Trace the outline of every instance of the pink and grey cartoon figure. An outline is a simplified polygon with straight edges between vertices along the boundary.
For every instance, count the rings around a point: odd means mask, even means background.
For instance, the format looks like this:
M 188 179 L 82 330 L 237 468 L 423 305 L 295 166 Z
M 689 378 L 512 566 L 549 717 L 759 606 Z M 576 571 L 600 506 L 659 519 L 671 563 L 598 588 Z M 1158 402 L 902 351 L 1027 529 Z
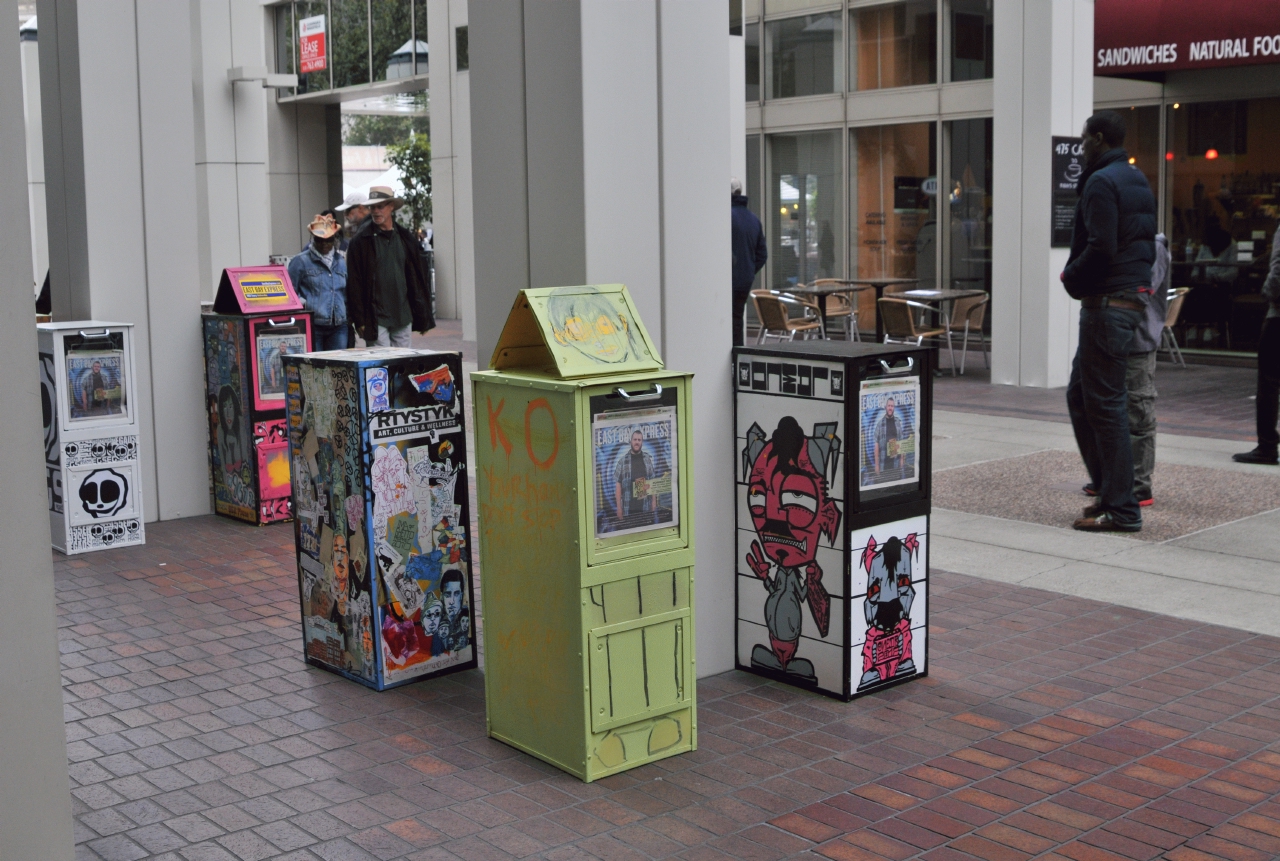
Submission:
M 807 602 L 821 638 L 829 631 L 830 597 L 822 583 L 822 571 L 816 560 L 820 537 L 836 540 L 842 513 L 830 496 L 828 476 L 835 473 L 840 445 L 836 423 L 816 424 L 813 436 L 807 436 L 794 417 L 784 416 L 767 442 L 764 431 L 754 422 L 748 431 L 742 456 L 744 477 L 748 479 L 748 505 L 758 540 L 753 540 L 746 561 L 752 572 L 762 580 L 767 592 L 764 613 L 770 646 L 754 645 L 751 666 L 782 673 L 801 681 L 817 682 L 812 661 L 796 656 L 803 625 L 803 604 Z
M 917 671 L 912 656 L 912 639 L 910 613 L 915 593 L 912 583 L 913 558 L 918 556 L 919 543 L 915 532 L 901 538 L 891 537 L 879 546 L 872 535 L 862 553 L 861 564 L 868 576 L 864 612 L 867 628 L 863 651 L 863 674 L 857 687 L 861 690 L 893 678 L 909 676 Z

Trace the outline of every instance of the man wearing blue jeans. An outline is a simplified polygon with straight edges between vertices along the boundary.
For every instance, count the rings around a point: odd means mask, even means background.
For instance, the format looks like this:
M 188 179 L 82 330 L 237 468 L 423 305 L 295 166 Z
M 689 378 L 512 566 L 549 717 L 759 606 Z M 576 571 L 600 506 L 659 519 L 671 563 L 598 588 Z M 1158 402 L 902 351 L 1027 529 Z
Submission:
M 1086 168 L 1080 179 L 1081 194 L 1076 209 L 1071 252 L 1061 279 L 1071 297 L 1081 300 L 1079 342 L 1067 391 L 1068 406 L 1078 446 L 1093 485 L 1098 489 L 1098 502 L 1086 509 L 1072 525 L 1077 530 L 1138 532 L 1143 521 L 1135 492 L 1126 385 L 1128 358 L 1137 329 L 1143 324 L 1146 303 L 1140 291 L 1150 289 L 1156 221 L 1156 202 L 1144 175 L 1130 163 L 1123 145 L 1125 134 L 1124 120 L 1115 112 L 1105 111 L 1093 115 L 1084 123 L 1083 144 Z

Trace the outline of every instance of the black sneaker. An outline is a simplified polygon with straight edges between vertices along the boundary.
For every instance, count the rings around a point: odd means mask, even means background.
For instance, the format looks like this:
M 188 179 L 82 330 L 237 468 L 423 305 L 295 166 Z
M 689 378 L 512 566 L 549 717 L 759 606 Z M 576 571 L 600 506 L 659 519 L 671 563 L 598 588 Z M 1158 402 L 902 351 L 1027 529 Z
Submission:
M 1234 454 L 1231 459 L 1236 462 L 1254 464 L 1277 465 L 1278 461 L 1277 453 L 1275 449 L 1265 449 L 1260 446 L 1249 452 Z
M 1082 487 L 1082 491 L 1086 496 L 1093 497 L 1098 496 L 1098 491 L 1092 483 L 1088 483 Z

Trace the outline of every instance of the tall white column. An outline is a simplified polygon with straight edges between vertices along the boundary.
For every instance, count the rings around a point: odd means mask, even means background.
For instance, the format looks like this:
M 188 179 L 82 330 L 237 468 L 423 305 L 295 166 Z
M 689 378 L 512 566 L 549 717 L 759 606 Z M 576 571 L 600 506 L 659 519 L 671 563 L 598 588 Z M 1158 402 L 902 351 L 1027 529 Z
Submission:
M 257 82 L 229 83 L 226 71 L 236 66 L 262 66 L 265 44 L 263 8 L 252 0 L 192 0 L 190 7 L 190 57 L 187 62 L 193 78 L 195 133 L 195 158 L 201 297 L 211 300 L 223 267 L 266 264 L 272 251 L 271 197 L 267 173 L 267 105 L 273 91 L 266 90 Z M 282 198 L 297 200 L 297 190 L 285 181 Z
M 462 319 L 464 340 L 476 340 L 476 316 L 471 172 L 470 71 L 457 69 L 456 32 L 468 24 L 468 5 L 466 0 L 428 0 L 427 6 L 430 53 L 429 101 L 430 105 L 432 186 L 437 317 Z
M 42 282 L 49 265 L 42 129 L 38 40 L 28 39 L 25 31 L 20 46 L 22 76 L 23 110 L 26 128 L 26 152 L 29 219 L 31 234 L 32 272 L 33 283 L 37 289 Z
M 623 3 L 606 0 L 488 0 L 470 5 L 470 68 L 477 323 L 480 363 L 486 364 L 518 288 L 619 282 L 627 284 L 668 368 L 695 373 L 693 408 L 694 429 L 698 671 L 701 676 L 733 668 L 733 502 L 729 481 L 732 407 L 730 368 L 730 111 L 728 14 L 724 4 L 661 0 L 651 3 Z
M 0 316 L 0 360 L 10 372 L 0 376 L 0 432 L 6 441 L 3 456 L 4 493 L 0 498 L 0 539 L 6 548 L 0 570 L 0 654 L 0 789 L 0 859 L 43 859 L 71 861 L 74 851 L 55 615 L 55 598 L 42 463 L 41 409 L 36 370 L 36 341 L 33 323 L 24 130 L 12 119 L 22 115 L 23 100 L 18 41 L 11 36 L 0 40 L 0 117 L 9 118 L 0 124 L 0 195 L 11 203 L 8 241 L 0 243 L 0 289 L 11 312 Z M 0 16 L 16 20 L 16 2 L 0 3 Z
M 191 79 L 191 21 L 187 5 L 165 0 L 40 0 L 41 75 L 53 306 L 57 319 L 99 319 L 133 323 L 146 519 L 167 519 L 206 513 L 209 507 L 206 460 L 207 421 L 202 394 L 203 363 L 198 321 L 201 280 L 198 270 L 194 121 Z
M 994 6 L 993 234 L 992 375 L 993 383 L 1040 387 L 1061 387 L 1067 383 L 1077 340 L 1078 303 L 1068 297 L 1059 280 L 1069 250 L 1051 248 L 1051 137 L 1078 135 L 1093 106 L 1093 0 L 1007 0 Z

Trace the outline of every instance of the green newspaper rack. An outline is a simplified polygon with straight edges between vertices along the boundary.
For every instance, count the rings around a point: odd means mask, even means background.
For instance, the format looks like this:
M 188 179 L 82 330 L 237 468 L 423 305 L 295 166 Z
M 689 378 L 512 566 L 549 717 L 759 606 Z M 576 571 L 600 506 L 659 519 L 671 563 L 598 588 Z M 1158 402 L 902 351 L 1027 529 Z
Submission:
M 691 426 L 691 375 L 666 371 L 624 285 L 605 285 L 521 290 L 486 371 L 473 373 L 488 734 L 588 781 L 696 748 L 696 719 L 693 594 L 694 562 Z

